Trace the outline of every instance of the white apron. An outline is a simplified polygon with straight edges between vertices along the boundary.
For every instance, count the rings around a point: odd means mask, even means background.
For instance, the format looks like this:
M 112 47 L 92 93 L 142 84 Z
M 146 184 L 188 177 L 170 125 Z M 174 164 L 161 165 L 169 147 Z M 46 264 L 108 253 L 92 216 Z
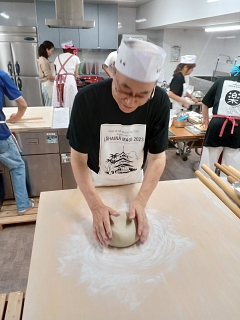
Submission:
M 170 100 L 172 104 L 172 109 L 176 111 L 176 113 L 178 113 L 182 111 L 183 110 L 187 110 L 187 109 L 183 107 L 182 103 L 179 102 L 170 98 Z M 183 85 L 183 89 L 182 96 L 180 97 L 185 97 L 187 92 L 187 85 L 185 82 Z
M 48 95 L 48 96 L 51 101 L 52 97 L 53 87 L 54 81 L 46 80 L 48 81 L 43 82 L 43 84 L 46 88 Z
M 95 186 L 101 186 L 122 185 L 140 182 L 143 180 L 143 172 L 142 168 L 144 153 L 144 148 L 146 132 L 146 125 L 144 124 L 125 125 L 117 124 L 102 124 L 100 130 L 99 166 L 99 170 L 98 174 L 92 171 L 91 172 L 93 182 Z

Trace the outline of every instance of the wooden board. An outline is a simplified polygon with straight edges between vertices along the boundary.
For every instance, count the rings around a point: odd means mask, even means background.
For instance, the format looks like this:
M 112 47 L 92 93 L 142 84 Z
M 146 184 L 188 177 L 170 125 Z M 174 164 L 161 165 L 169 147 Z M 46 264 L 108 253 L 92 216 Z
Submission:
M 206 132 L 208 130 L 205 128 L 206 127 L 201 124 L 195 124 L 194 127 L 203 132 Z
M 8 122 L 7 124 L 10 130 L 15 132 L 32 130 L 33 129 L 49 129 L 52 127 L 53 115 L 53 107 L 28 107 L 23 117 L 24 118 L 41 117 L 44 119 L 40 120 L 30 120 L 23 122 L 14 123 L 10 123 Z M 10 116 L 10 115 L 17 112 L 17 107 L 8 107 L 6 108 L 2 108 L 7 120 Z
M 22 215 L 18 214 L 15 200 L 4 200 L 3 205 L 0 212 L 0 230 L 2 230 L 4 225 L 10 224 L 14 224 L 28 222 L 35 222 L 37 218 L 38 207 L 39 199 L 37 196 L 36 198 L 34 198 L 35 203 L 34 207 Z
M 103 248 L 96 243 L 92 234 L 92 219 L 90 211 L 79 189 L 48 192 L 41 193 L 25 302 L 23 320 L 37 320 L 50 319 L 67 320 L 86 319 L 90 320 L 177 319 L 215 319 L 222 320 L 239 318 L 240 310 L 239 298 L 240 294 L 240 220 L 206 187 L 197 178 L 188 180 L 168 181 L 160 182 L 149 200 L 146 210 L 150 223 L 150 234 L 147 243 L 124 249 Z M 97 188 L 98 192 L 105 203 L 117 210 L 128 210 L 128 206 L 139 190 L 140 184 L 119 187 Z

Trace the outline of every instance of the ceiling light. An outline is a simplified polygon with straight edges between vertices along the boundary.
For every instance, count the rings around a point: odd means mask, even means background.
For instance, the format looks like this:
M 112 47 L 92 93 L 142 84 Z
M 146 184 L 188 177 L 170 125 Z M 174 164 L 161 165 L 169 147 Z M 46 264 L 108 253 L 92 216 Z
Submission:
M 207 4 L 208 3 L 219 1 L 220 0 L 207 0 Z
M 0 13 L 0 15 L 6 19 L 9 19 L 9 17 L 5 12 L 1 12 L 3 13 Z
M 137 23 L 139 23 L 147 21 L 146 19 L 139 19 L 134 21 Z
M 229 39 L 236 38 L 236 36 L 228 36 L 224 37 L 215 37 L 218 39 Z
M 216 27 L 205 28 L 205 32 L 211 32 L 226 31 L 240 30 L 240 25 L 232 25 L 232 26 Z

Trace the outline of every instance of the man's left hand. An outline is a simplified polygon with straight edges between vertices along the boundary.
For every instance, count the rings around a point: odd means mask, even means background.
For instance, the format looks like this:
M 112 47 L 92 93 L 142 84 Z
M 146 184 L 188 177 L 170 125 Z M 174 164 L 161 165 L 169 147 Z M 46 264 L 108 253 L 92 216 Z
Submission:
M 135 200 L 130 204 L 129 209 L 129 218 L 132 219 L 137 218 L 138 224 L 138 228 L 137 232 L 140 238 L 140 241 L 143 242 L 147 239 L 149 232 L 149 226 L 147 217 L 145 211 L 145 204 L 138 200 Z

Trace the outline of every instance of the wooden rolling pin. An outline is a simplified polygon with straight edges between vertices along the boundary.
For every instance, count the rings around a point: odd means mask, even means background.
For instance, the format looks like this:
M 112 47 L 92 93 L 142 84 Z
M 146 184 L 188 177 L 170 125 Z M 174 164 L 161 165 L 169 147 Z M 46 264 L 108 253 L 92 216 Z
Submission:
M 238 179 L 239 182 L 240 180 L 240 171 L 239 171 L 233 167 L 232 166 L 228 166 L 228 170 L 233 173 L 232 176 L 234 174 Z
M 238 181 L 238 180 L 235 179 L 231 176 L 227 176 L 227 178 L 228 182 L 232 184 Z
M 236 202 L 239 207 L 240 205 L 240 199 L 236 196 L 233 188 L 228 185 L 219 177 L 206 165 L 204 163 L 201 167 L 212 179 L 213 181 L 217 183 L 217 185 L 221 187 L 226 193 L 230 198 Z
M 203 182 L 220 200 L 239 218 L 240 218 L 240 209 L 219 189 L 206 177 L 198 170 L 196 170 L 195 173 L 196 175 L 202 183 Z
M 220 170 L 225 174 L 228 176 L 232 176 L 234 179 L 238 180 L 238 178 L 234 175 L 232 173 L 228 168 L 227 166 L 222 165 L 218 163 L 214 163 L 214 166 Z
M 15 121 L 10 119 L 7 119 L 6 122 L 9 123 L 23 122 L 31 120 L 43 120 L 43 117 L 25 117 L 27 118 L 22 118 L 18 120 Z

